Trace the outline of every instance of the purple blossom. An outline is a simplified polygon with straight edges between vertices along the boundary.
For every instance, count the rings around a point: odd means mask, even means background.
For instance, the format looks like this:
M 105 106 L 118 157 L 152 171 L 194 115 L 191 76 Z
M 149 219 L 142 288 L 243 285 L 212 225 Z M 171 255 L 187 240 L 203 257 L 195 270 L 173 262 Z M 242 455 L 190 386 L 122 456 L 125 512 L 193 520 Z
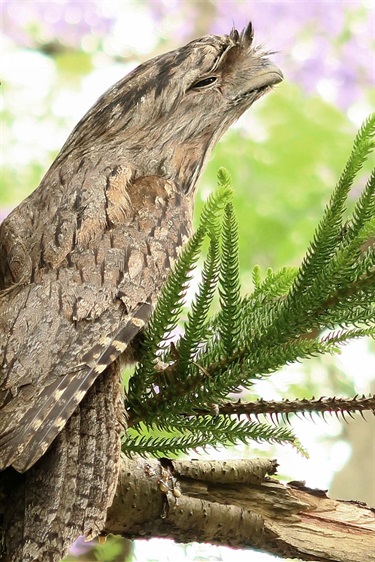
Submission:
M 91 550 L 93 546 L 93 542 L 86 542 L 83 536 L 80 536 L 74 543 L 70 548 L 69 551 L 71 555 L 75 556 L 79 556 L 85 554 L 86 554 Z
M 26 47 L 32 47 L 36 42 L 40 44 L 55 42 L 71 47 L 79 47 L 82 38 L 90 33 L 99 36 L 104 36 L 110 33 L 114 20 L 102 13 L 100 2 L 89 0 L 78 1 L 74 0 L 46 1 L 10 0 L 3 0 L 0 6 L 0 17 L 3 28 L 3 33 L 13 38 L 15 42 Z
M 0 207 L 0 225 L 4 219 L 5 219 L 12 209 L 8 207 Z
M 256 38 L 262 38 L 263 48 L 279 51 L 275 61 L 281 64 L 287 80 L 297 83 L 309 94 L 321 93 L 321 80 L 331 81 L 333 96 L 332 102 L 346 108 L 359 98 L 359 93 L 367 90 L 374 84 L 373 23 L 375 14 L 373 5 L 363 0 L 326 2 L 322 1 L 304 1 L 292 2 L 272 0 L 268 2 L 231 0 L 202 2 L 187 0 L 166 0 L 120 3 L 112 5 L 112 16 L 104 12 L 106 4 L 98 0 L 63 0 L 50 2 L 17 0 L 2 0 L 1 11 L 4 33 L 10 36 L 20 45 L 29 46 L 39 43 L 57 42 L 72 47 L 79 47 L 83 37 L 90 34 L 99 37 L 110 37 L 115 22 L 135 8 L 141 6 L 152 16 L 159 40 L 168 40 L 168 46 L 176 46 L 199 35 L 207 33 L 227 33 L 233 23 L 239 30 L 252 20 L 256 31 Z

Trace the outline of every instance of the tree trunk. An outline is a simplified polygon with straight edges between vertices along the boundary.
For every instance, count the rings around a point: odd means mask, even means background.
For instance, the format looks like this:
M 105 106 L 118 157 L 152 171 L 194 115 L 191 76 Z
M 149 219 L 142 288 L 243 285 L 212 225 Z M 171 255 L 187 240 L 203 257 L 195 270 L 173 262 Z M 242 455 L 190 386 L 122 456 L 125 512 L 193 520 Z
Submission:
M 128 538 L 166 537 L 179 542 L 197 541 L 238 548 L 250 548 L 274 554 L 279 556 L 319 561 L 352 562 L 374 561 L 375 511 L 364 504 L 330 499 L 324 491 L 307 488 L 300 482 L 291 482 L 285 485 L 270 476 L 276 472 L 277 461 L 264 459 L 232 461 L 182 461 L 131 459 L 123 457 L 116 497 L 107 517 L 106 532 L 121 535 Z

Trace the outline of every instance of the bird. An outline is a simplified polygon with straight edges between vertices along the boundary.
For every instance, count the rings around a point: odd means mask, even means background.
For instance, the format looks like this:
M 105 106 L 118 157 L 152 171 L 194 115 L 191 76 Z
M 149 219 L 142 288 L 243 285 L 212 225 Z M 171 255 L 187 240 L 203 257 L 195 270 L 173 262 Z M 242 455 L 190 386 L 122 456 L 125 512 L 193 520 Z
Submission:
M 139 358 L 139 340 L 177 255 L 192 233 L 192 218 L 197 185 L 210 153 L 222 134 L 257 100 L 283 79 L 281 71 L 269 59 L 269 55 L 254 45 L 252 23 L 240 32 L 233 28 L 227 35 L 206 35 L 172 51 L 157 56 L 141 64 L 103 94 L 73 130 L 36 190 L 13 210 L 0 227 L 0 523 L 2 558 L 7 562 L 59 561 L 77 536 L 95 537 L 101 532 L 116 489 L 122 434 L 127 429 L 120 370 Z

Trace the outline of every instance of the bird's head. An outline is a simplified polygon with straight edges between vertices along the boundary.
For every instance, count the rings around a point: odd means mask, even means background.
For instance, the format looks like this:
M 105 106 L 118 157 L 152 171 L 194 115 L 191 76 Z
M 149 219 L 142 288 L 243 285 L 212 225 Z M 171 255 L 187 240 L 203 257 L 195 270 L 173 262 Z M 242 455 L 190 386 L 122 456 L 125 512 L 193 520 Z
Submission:
M 133 163 L 137 175 L 151 175 L 158 174 L 173 180 L 186 194 L 194 189 L 210 150 L 229 126 L 260 97 L 283 78 L 280 70 L 269 61 L 265 53 L 253 45 L 253 29 L 251 23 L 240 33 L 234 29 L 226 36 L 209 35 L 193 41 L 181 48 L 156 57 L 142 64 L 107 91 L 98 101 L 78 125 L 68 140 L 81 150 L 102 150 L 104 144 L 107 150 Z

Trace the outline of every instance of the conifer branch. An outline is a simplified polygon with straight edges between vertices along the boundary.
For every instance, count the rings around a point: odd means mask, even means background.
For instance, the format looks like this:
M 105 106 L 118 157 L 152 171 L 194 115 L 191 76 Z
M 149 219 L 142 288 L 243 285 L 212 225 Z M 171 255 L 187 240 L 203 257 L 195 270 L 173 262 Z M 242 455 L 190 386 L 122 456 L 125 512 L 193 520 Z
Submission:
M 178 355 L 178 371 L 174 374 L 183 378 L 188 369 L 189 364 L 193 361 L 197 353 L 200 343 L 203 339 L 208 312 L 213 300 L 218 280 L 220 264 L 219 255 L 219 244 L 217 238 L 211 238 L 207 259 L 204 264 L 202 275 L 202 281 L 199 286 L 196 296 L 191 305 L 191 312 L 188 313 L 188 319 L 184 326 L 184 336 L 179 340 L 176 351 Z
M 197 410 L 196 415 L 222 415 L 255 417 L 257 420 L 260 415 L 265 416 L 269 416 L 278 423 L 280 418 L 284 421 L 289 422 L 289 414 L 316 414 L 324 418 L 325 414 L 340 416 L 345 420 L 345 414 L 351 415 L 353 413 L 359 413 L 363 418 L 363 413 L 367 411 L 375 415 L 375 395 L 367 397 L 363 395 L 351 398 L 329 397 L 290 400 L 286 399 L 281 401 L 268 401 L 261 399 L 251 402 L 243 402 L 239 400 L 235 402 L 227 402 L 216 406 L 215 410 L 206 408 Z
M 179 419 L 173 437 L 136 435 L 129 431 L 123 443 L 123 451 L 128 454 L 152 455 L 157 457 L 168 456 L 198 448 L 204 448 L 208 446 L 225 446 L 232 445 L 241 441 L 246 444 L 250 441 L 279 443 L 280 444 L 291 444 L 306 456 L 305 452 L 291 430 L 284 426 L 276 427 L 263 423 L 232 419 L 227 416 L 215 419 L 205 418 L 196 419 L 189 432 L 188 427 L 184 428 L 184 418 Z M 188 430 L 185 434 L 184 429 Z
M 375 174 L 371 176 L 354 208 L 352 217 L 343 225 L 346 200 L 355 176 L 374 145 L 375 115 L 365 123 L 356 137 L 352 153 L 336 187 L 300 269 L 284 268 L 276 272 L 269 269 L 263 279 L 259 266 L 253 269 L 254 292 L 241 299 L 238 254 L 238 229 L 231 200 L 230 177 L 222 168 L 219 172 L 219 192 L 211 197 L 204 207 L 198 229 L 181 254 L 163 290 L 152 318 L 144 334 L 142 359 L 130 381 L 127 404 L 129 430 L 124 442 L 124 451 L 156 455 L 178 454 L 192 448 L 257 440 L 288 442 L 303 451 L 292 432 L 283 426 L 273 427 L 259 422 L 258 415 L 271 416 L 272 421 L 288 420 L 288 415 L 302 413 L 334 413 L 343 417 L 354 412 L 374 411 L 374 397 L 349 399 L 335 398 L 274 402 L 232 403 L 227 396 L 265 377 L 288 364 L 326 353 L 336 353 L 341 345 L 356 338 L 375 335 L 375 246 L 370 242 L 375 235 Z M 176 344 L 169 345 L 169 334 L 179 321 L 187 288 L 201 251 L 205 236 L 210 240 L 208 255 L 203 265 L 202 277 L 184 328 L 184 333 Z M 210 319 L 207 315 L 219 284 L 220 311 Z M 247 420 L 232 417 L 246 415 Z M 224 209 L 223 220 L 218 219 Z
M 240 330 L 240 283 L 239 260 L 238 237 L 238 228 L 233 206 L 231 203 L 226 206 L 224 214 L 222 234 L 222 255 L 219 290 L 221 311 L 221 320 L 219 330 L 219 335 L 224 355 L 231 356 L 236 346 L 236 340 L 239 336 Z

